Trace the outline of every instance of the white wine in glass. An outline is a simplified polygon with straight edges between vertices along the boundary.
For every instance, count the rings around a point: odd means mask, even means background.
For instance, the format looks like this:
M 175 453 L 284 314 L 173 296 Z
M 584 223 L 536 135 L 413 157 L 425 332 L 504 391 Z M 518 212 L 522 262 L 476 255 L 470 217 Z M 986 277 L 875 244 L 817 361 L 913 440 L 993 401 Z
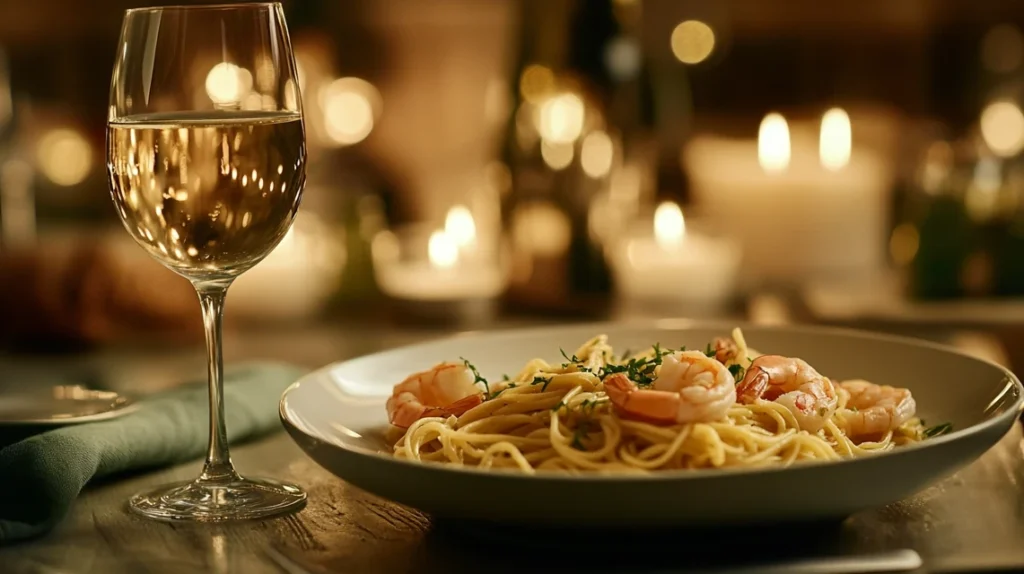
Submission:
M 224 417 L 221 342 L 221 323 L 226 292 L 234 279 L 266 257 L 288 232 L 298 208 L 305 177 L 305 137 L 295 65 L 282 9 L 278 3 L 260 3 L 132 9 L 126 13 L 112 80 L 107 139 L 107 162 L 113 202 L 127 231 L 153 258 L 192 282 L 199 296 L 207 338 L 210 398 L 210 437 L 204 470 L 197 479 L 140 493 L 131 499 L 130 508 L 148 517 L 170 520 L 220 521 L 256 518 L 297 510 L 305 503 L 305 493 L 295 486 L 267 479 L 242 478 L 234 469 L 229 455 Z

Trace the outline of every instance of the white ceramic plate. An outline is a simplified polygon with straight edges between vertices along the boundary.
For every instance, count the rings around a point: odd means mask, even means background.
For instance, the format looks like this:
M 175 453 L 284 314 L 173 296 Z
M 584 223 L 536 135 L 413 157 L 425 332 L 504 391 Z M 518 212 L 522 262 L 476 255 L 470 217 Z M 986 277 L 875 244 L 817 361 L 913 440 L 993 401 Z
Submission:
M 870 457 L 830 463 L 802 463 L 786 469 L 666 471 L 643 476 L 593 476 L 533 475 L 410 462 L 393 458 L 383 436 L 387 426 L 384 403 L 395 381 L 447 359 L 469 358 L 487 378 L 517 371 L 527 360 L 537 357 L 560 361 L 558 348 L 573 349 L 598 332 L 607 333 L 616 349 L 640 349 L 657 342 L 669 346 L 703 347 L 714 337 L 728 333 L 733 325 L 662 320 L 653 323 L 591 325 L 470 334 L 388 351 L 331 365 L 305 377 L 285 391 L 280 404 L 281 419 L 291 436 L 315 461 L 339 477 L 371 493 L 446 518 L 557 526 L 710 525 L 842 518 L 857 511 L 898 501 L 974 460 L 1009 430 L 1023 406 L 1021 381 L 1004 368 L 939 345 L 903 338 L 837 329 L 802 327 L 762 327 L 741 325 L 749 345 L 762 352 L 801 357 L 832 378 L 863 378 L 884 384 L 909 387 L 917 400 L 919 416 L 931 423 L 953 422 L 954 433 Z

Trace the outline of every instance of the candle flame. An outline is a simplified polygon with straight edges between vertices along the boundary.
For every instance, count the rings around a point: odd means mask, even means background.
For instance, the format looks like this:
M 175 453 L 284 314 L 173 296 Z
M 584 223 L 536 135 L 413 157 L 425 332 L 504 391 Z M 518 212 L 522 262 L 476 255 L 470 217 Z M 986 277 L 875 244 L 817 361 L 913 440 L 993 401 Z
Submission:
M 450 209 L 446 217 L 444 230 L 447 235 L 453 239 L 458 246 L 465 247 L 472 244 L 476 238 L 476 228 L 474 219 L 469 209 L 461 205 L 456 205 Z
M 845 167 L 849 162 L 851 154 L 852 142 L 851 124 L 848 114 L 840 108 L 832 108 L 823 115 L 820 129 L 819 156 L 821 164 L 830 171 L 837 171 Z
M 428 257 L 431 265 L 435 267 L 445 269 L 453 267 L 458 259 L 458 248 L 457 244 L 453 238 L 443 231 L 436 231 L 431 234 L 428 243 Z
M 767 172 L 778 172 L 785 171 L 789 166 L 791 152 L 789 128 L 785 119 L 780 113 L 768 113 L 760 124 L 758 139 L 758 158 L 760 166 Z
M 664 201 L 657 207 L 654 217 L 654 235 L 659 246 L 667 250 L 675 249 L 681 244 L 685 235 L 685 223 L 682 211 L 678 205 L 670 201 Z

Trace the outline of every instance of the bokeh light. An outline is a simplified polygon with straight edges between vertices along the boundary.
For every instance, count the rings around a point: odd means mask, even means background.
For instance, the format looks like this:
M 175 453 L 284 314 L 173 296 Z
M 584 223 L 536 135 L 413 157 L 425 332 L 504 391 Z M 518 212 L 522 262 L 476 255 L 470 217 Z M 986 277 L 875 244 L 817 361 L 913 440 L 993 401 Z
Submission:
M 685 223 L 681 209 L 676 203 L 669 201 L 664 201 L 656 209 L 654 217 L 654 232 L 657 243 L 664 249 L 675 249 L 680 245 L 685 234 Z
M 64 186 L 72 186 L 82 182 L 88 175 L 92 166 L 92 150 L 87 140 L 78 132 L 71 129 L 62 128 L 50 131 L 40 139 L 37 149 L 37 158 L 40 170 L 49 179 L 56 184 Z
M 428 257 L 431 264 L 436 267 L 441 268 L 450 268 L 454 266 L 458 259 L 458 248 L 457 244 L 453 238 L 443 231 L 436 231 L 431 234 L 428 243 Z
M 336 79 L 320 91 L 320 103 L 323 114 L 325 131 L 329 139 L 339 145 L 350 145 L 360 142 L 370 134 L 374 126 L 375 118 L 379 115 L 380 99 L 379 93 L 373 85 L 359 78 L 348 77 Z
M 547 67 L 537 64 L 533 64 L 526 67 L 521 76 L 520 81 L 520 93 L 526 101 L 535 104 L 540 102 L 554 90 L 555 82 L 555 77 L 553 72 Z
M 612 167 L 614 148 L 611 138 L 603 131 L 594 131 L 586 136 L 583 141 L 580 154 L 581 167 L 586 174 L 593 178 L 599 178 L 608 174 Z
M 828 170 L 837 171 L 843 168 L 849 163 L 852 149 L 852 129 L 850 119 L 847 113 L 840 108 L 831 108 L 823 115 L 820 128 L 819 145 L 819 156 L 821 164 Z
M 462 205 L 456 205 L 448 211 L 445 221 L 445 233 L 455 241 L 459 247 L 466 247 L 474 242 L 476 235 L 476 227 L 474 219 L 468 208 Z
M 230 105 L 240 103 L 244 97 L 248 95 L 252 86 L 252 74 L 247 70 L 229 62 L 221 62 L 212 67 L 205 80 L 205 87 L 207 94 L 214 103 L 220 105 Z
M 790 137 L 788 125 L 784 117 L 777 113 L 770 113 L 765 116 L 760 125 L 758 139 L 758 158 L 760 166 L 767 172 L 778 172 L 787 170 L 790 161 L 791 151 Z
M 715 43 L 715 35 L 709 24 L 696 20 L 688 20 L 677 25 L 671 34 L 670 43 L 673 54 L 680 61 L 687 64 L 696 64 L 702 62 L 712 53 Z
M 1024 59 L 1024 37 L 1016 26 L 1011 24 L 1000 24 L 990 29 L 984 36 L 981 44 L 980 55 L 982 64 L 988 71 L 998 73 L 1008 73 L 1017 70 Z
M 555 143 L 544 139 L 541 143 L 541 155 L 543 160 L 548 166 L 557 171 L 568 167 L 571 163 L 574 157 L 574 151 L 573 144 L 569 143 Z
M 1003 157 L 1009 157 L 1018 154 L 1024 147 L 1024 115 L 1016 103 L 1006 100 L 999 100 L 991 103 L 983 110 L 980 121 L 981 134 L 987 146 L 996 154 Z
M 545 100 L 540 107 L 538 129 L 543 139 L 553 143 L 572 143 L 581 135 L 583 129 L 585 116 L 585 105 L 580 97 L 571 93 L 564 93 Z

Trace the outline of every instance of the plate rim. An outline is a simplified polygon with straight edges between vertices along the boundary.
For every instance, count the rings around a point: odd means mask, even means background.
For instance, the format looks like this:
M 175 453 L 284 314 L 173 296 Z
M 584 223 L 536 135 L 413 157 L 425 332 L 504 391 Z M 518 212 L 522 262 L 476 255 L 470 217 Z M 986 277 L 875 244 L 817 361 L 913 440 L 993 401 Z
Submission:
M 74 417 L 60 418 L 46 418 L 0 419 L 0 427 L 31 426 L 57 427 L 105 421 L 132 413 L 140 407 L 140 402 L 129 399 L 122 405 L 103 412 Z
M 284 390 L 279 401 L 279 416 L 290 437 L 295 441 L 297 432 L 318 444 L 323 444 L 356 456 L 366 457 L 378 463 L 396 465 L 429 472 L 456 473 L 512 480 L 545 481 L 629 482 L 646 483 L 653 481 L 712 480 L 718 477 L 783 473 L 823 466 L 844 466 L 893 457 L 900 457 L 927 449 L 932 449 L 1001 428 L 1001 438 L 1024 410 L 1024 385 L 1011 370 L 988 359 L 969 354 L 953 346 L 913 337 L 846 327 L 801 324 L 779 325 L 756 324 L 749 321 L 732 321 L 673 318 L 667 319 L 586 322 L 532 327 L 468 330 L 395 347 L 330 363 L 306 374 Z M 383 356 L 395 352 L 415 349 L 470 337 L 500 338 L 511 335 L 525 337 L 533 334 L 572 330 L 593 330 L 597 332 L 612 328 L 646 328 L 655 331 L 698 329 L 724 329 L 728 332 L 737 327 L 741 329 L 754 328 L 765 331 L 798 332 L 809 334 L 826 334 L 878 340 L 927 348 L 956 355 L 991 366 L 1002 372 L 1005 380 L 1016 393 L 1016 398 L 1010 408 L 993 417 L 941 436 L 869 456 L 825 461 L 803 461 L 797 465 L 781 466 L 662 470 L 648 473 L 587 473 L 573 474 L 540 471 L 531 474 L 512 469 L 485 469 L 432 462 L 421 462 L 397 458 L 386 453 L 356 446 L 345 446 L 323 440 L 306 432 L 290 418 L 286 410 L 287 397 L 305 382 L 318 378 L 347 363 Z

